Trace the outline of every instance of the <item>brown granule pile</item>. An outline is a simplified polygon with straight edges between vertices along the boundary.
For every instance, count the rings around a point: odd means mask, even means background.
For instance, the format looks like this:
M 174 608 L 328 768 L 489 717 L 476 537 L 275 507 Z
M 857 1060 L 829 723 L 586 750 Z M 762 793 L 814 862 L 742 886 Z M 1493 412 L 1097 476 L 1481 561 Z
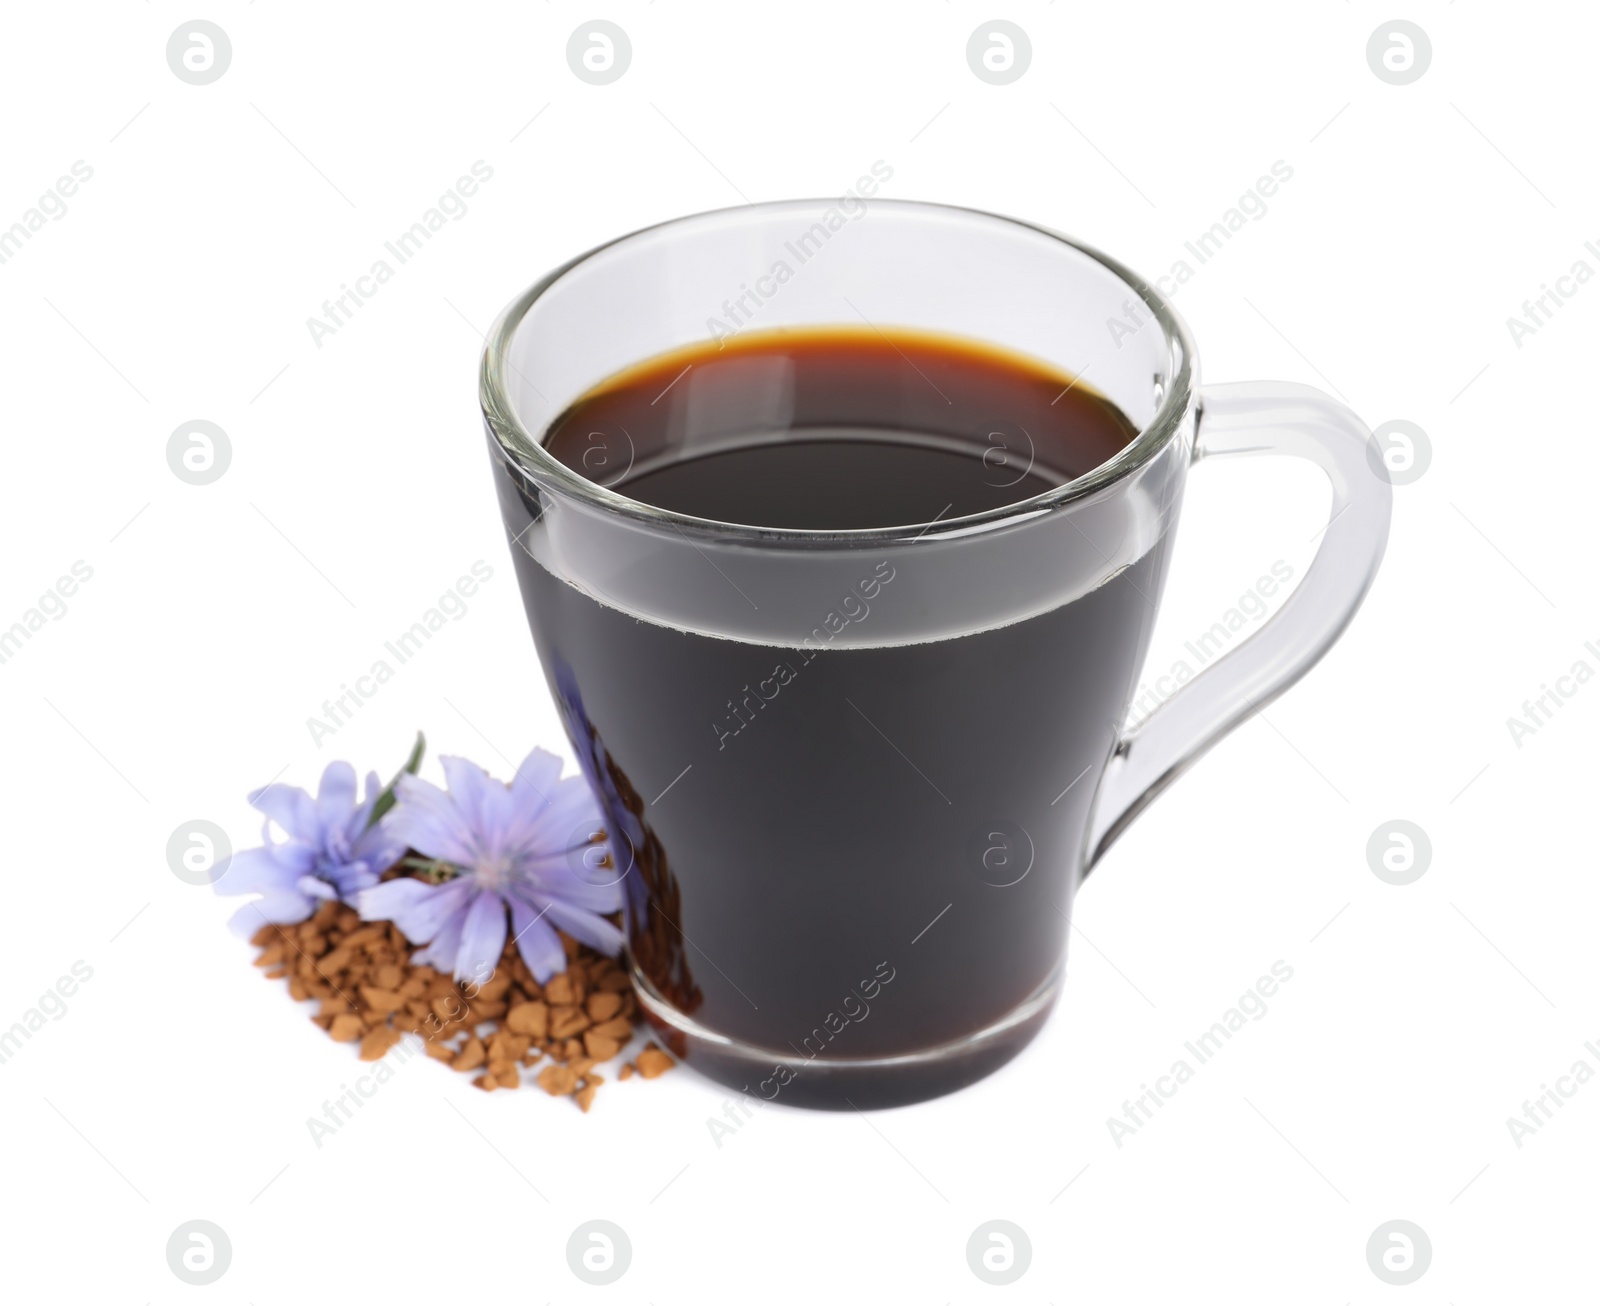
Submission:
M 290 995 L 298 1001 L 317 1000 L 321 1007 L 311 1019 L 337 1042 L 358 1042 L 361 1060 L 378 1061 L 408 1032 L 423 1038 L 426 1054 L 464 1073 L 478 1072 L 473 1084 L 484 1090 L 520 1088 L 524 1070 L 547 1061 L 532 1079 L 551 1096 L 570 1096 L 587 1113 L 603 1078 L 593 1067 L 619 1056 L 642 1019 L 629 977 L 618 963 L 561 933 L 568 961 L 566 971 L 540 986 L 509 939 L 497 969 L 481 987 L 459 982 L 429 966 L 409 962 L 414 947 L 391 922 L 363 922 L 352 908 L 330 900 L 308 920 L 291 926 L 265 925 L 250 940 L 261 951 L 255 963 L 271 978 L 287 978 Z M 658 1077 L 676 1063 L 652 1042 L 619 1070 L 618 1079 Z

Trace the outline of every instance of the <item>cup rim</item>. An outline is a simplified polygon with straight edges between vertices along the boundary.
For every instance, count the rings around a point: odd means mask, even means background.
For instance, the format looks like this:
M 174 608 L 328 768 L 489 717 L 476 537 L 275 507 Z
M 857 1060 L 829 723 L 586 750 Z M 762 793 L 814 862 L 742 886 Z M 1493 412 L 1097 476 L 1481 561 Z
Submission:
M 1131 441 L 1108 460 L 1068 482 L 1025 500 L 957 518 L 887 527 L 834 530 L 765 527 L 705 518 L 658 508 L 588 480 L 553 457 L 523 424 L 509 397 L 507 351 L 517 330 L 544 294 L 569 272 L 610 249 L 644 235 L 737 212 L 806 209 L 835 202 L 826 198 L 769 201 L 702 211 L 642 227 L 592 247 L 546 274 L 504 308 L 485 338 L 479 376 L 479 407 L 502 455 L 535 484 L 608 515 L 686 535 L 754 545 L 899 544 L 984 533 L 1065 508 L 1129 478 L 1157 457 L 1180 432 L 1198 389 L 1196 347 L 1186 324 L 1162 292 L 1126 265 L 1086 243 L 1039 224 L 977 208 L 915 200 L 874 198 L 862 201 L 870 208 L 955 214 L 1005 223 L 1045 236 L 1101 264 L 1140 298 L 1160 327 L 1176 365 L 1155 414 Z

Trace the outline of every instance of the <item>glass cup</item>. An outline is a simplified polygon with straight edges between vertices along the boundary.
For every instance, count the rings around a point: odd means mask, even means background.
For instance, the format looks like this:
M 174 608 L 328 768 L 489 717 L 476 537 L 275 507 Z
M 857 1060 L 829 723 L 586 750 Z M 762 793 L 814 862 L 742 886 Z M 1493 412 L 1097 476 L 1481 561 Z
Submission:
M 1200 387 L 1194 340 L 1165 297 L 1137 274 L 1081 243 L 1015 219 L 919 202 L 850 199 L 757 204 L 675 220 L 609 242 L 555 270 L 511 304 L 490 333 L 480 388 L 499 499 L 539 656 L 581 762 L 600 799 L 626 906 L 629 961 L 644 1011 L 666 1045 L 712 1078 L 764 1099 L 805 1106 L 866 1108 L 920 1100 L 964 1086 L 1009 1060 L 1036 1034 L 1059 993 L 1074 890 L 1130 821 L 1216 741 L 1304 675 L 1340 634 L 1366 594 L 1387 542 L 1392 490 L 1367 428 L 1349 409 L 1305 385 L 1258 382 Z M 867 531 L 771 529 L 679 515 L 627 497 L 629 473 L 759 436 L 694 419 L 697 377 L 674 383 L 671 437 L 642 443 L 620 428 L 592 431 L 580 474 L 540 445 L 553 422 L 597 383 L 647 359 L 751 329 L 863 325 L 959 337 L 1031 356 L 1101 392 L 1139 432 L 1109 461 L 1032 499 L 963 517 Z M 1314 461 L 1333 483 L 1332 509 L 1312 565 L 1275 614 L 1131 729 L 1123 726 L 1146 654 L 1190 468 L 1202 458 L 1283 453 Z M 781 403 L 782 376 L 756 377 Z

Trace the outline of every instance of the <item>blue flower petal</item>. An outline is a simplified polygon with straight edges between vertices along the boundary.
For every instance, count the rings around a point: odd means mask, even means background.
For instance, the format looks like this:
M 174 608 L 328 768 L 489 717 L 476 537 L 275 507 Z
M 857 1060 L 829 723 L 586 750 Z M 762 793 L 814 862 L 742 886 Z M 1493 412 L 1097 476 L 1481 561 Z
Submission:
M 565 951 L 558 935 L 547 919 L 526 900 L 513 896 L 510 900 L 514 936 L 520 953 L 538 983 L 543 984 L 554 974 L 563 972 L 566 967 Z
M 466 914 L 454 970 L 455 979 L 483 984 L 490 978 L 499 964 L 507 933 L 505 900 L 498 894 L 484 890 L 476 896 Z
M 314 875 L 304 875 L 295 883 L 295 888 L 304 896 L 322 901 L 337 900 L 340 895 L 332 884 Z
M 599 868 L 589 879 L 572 865 L 578 853 L 553 855 L 520 865 L 519 887 L 525 891 L 564 900 L 591 912 L 608 913 L 620 910 L 623 904 L 623 894 L 620 884 L 623 875 L 618 868 Z M 602 851 L 610 845 L 601 845 Z
M 303 874 L 312 872 L 317 868 L 318 856 L 315 850 L 307 845 L 295 842 L 268 843 L 261 848 L 278 866 Z
M 321 779 L 316 802 L 316 814 L 324 835 L 332 830 L 346 831 L 356 807 L 356 775 L 354 769 L 348 762 L 336 760 L 328 764 Z
M 462 910 L 447 920 L 429 946 L 412 955 L 413 964 L 431 966 L 442 974 L 452 974 L 459 948 L 459 943 L 466 913 Z
M 317 818 L 316 805 L 308 793 L 296 787 L 274 783 L 249 795 L 250 804 L 274 822 L 293 839 L 317 847 L 321 845 L 321 828 Z
M 383 828 L 381 823 L 363 834 L 352 849 L 352 857 L 356 863 L 362 864 L 374 879 L 384 871 L 390 868 L 405 853 L 406 845 L 393 837 L 392 832 Z
M 226 896 L 248 893 L 275 894 L 291 887 L 310 867 L 309 851 L 298 845 L 276 845 L 242 851 L 232 856 L 224 872 L 213 884 L 214 892 Z M 293 849 L 306 854 L 306 861 L 297 865 Z
M 512 842 L 527 851 L 538 853 L 567 851 L 601 823 L 600 811 L 584 777 L 576 774 L 546 788 L 547 799 L 534 798 L 532 789 L 527 791 L 529 798 L 519 806 L 510 838 Z
M 402 775 L 397 786 L 397 804 L 384 819 L 392 836 L 427 856 L 437 858 L 462 866 L 470 866 L 475 862 L 477 853 L 473 831 L 460 808 L 452 802 L 450 796 L 430 783 L 411 775 Z
M 413 943 L 428 943 L 437 939 L 451 920 L 464 914 L 473 888 L 471 881 L 464 877 L 436 886 L 411 877 L 403 876 L 361 891 L 357 897 L 357 906 L 363 920 L 392 920 Z
M 306 920 L 311 916 L 317 904 L 312 900 L 290 887 L 268 892 L 260 899 L 247 903 L 231 917 L 228 923 L 230 930 L 246 939 L 252 936 L 265 924 L 287 925 Z
M 503 856 L 514 810 L 514 799 L 510 790 L 474 763 L 458 757 L 442 756 L 440 762 L 446 776 L 450 799 L 457 805 L 475 834 L 479 853 L 491 857 Z
M 331 896 L 353 904 L 361 892 L 378 884 L 377 874 L 370 870 L 366 862 L 358 860 L 325 869 L 323 882 L 331 889 Z
M 534 747 L 518 768 L 511 782 L 511 790 L 518 800 L 519 809 L 537 809 L 549 800 L 551 794 L 560 778 L 563 763 L 560 757 L 541 748 Z
M 547 910 L 546 918 L 580 942 L 612 957 L 620 953 L 625 940 L 621 932 L 602 917 L 574 906 L 558 898 L 545 898 L 542 904 Z M 534 897 L 536 903 L 540 898 Z

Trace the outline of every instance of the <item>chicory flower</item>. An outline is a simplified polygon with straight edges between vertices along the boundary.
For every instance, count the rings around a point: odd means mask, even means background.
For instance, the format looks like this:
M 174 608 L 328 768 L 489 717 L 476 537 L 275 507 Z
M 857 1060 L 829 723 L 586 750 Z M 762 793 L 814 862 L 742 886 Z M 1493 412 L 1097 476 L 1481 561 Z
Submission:
M 351 900 L 361 891 L 378 883 L 380 875 L 404 854 L 405 845 L 371 817 L 384 789 L 376 773 L 368 774 L 366 801 L 358 803 L 356 773 L 349 763 L 335 760 L 325 768 L 316 797 L 297 787 L 273 783 L 249 796 L 249 803 L 265 816 L 262 847 L 235 854 L 214 887 L 220 895 L 257 894 L 262 896 L 241 908 L 229 921 L 235 931 L 248 936 L 265 924 L 292 924 L 309 918 L 323 900 Z M 288 838 L 275 842 L 271 831 L 275 824 Z
M 442 884 L 404 875 L 361 891 L 356 902 L 364 920 L 390 919 L 415 943 L 426 945 L 412 960 L 481 984 L 499 963 L 510 927 L 521 954 L 539 984 L 566 968 L 565 951 L 554 926 L 607 955 L 618 955 L 624 942 L 621 932 L 602 916 L 622 909 L 622 891 L 612 871 L 601 884 L 585 868 L 594 865 L 603 827 L 593 794 L 582 774 L 561 779 L 562 759 L 536 747 L 506 785 L 463 758 L 441 757 L 448 790 L 407 774 L 397 780 L 395 808 L 381 822 L 388 835 L 455 873 Z

